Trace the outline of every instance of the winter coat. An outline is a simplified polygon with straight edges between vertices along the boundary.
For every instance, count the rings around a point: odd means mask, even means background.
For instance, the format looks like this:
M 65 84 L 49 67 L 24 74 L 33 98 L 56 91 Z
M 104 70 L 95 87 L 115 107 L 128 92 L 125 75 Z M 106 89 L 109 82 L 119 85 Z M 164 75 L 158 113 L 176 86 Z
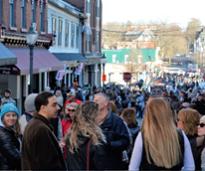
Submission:
M 80 144 L 79 149 L 74 151 L 74 153 L 70 152 L 69 149 L 69 142 L 70 141 L 66 142 L 67 149 L 66 162 L 68 170 L 104 170 L 104 164 L 106 159 L 106 155 L 104 146 L 103 144 L 95 145 L 92 144 L 90 139 L 86 137 L 81 137 L 83 136 L 79 137 L 80 141 Z
M 126 126 L 122 119 L 120 117 L 113 113 L 109 113 L 106 119 L 100 126 L 106 138 L 107 143 L 106 147 L 106 151 L 108 155 L 107 159 L 104 165 L 104 166 L 106 169 L 107 170 L 120 170 L 127 169 L 124 162 L 122 160 L 122 152 L 125 150 L 127 150 L 130 144 L 130 139 L 127 127 Z
M 0 126 L 0 170 L 14 170 L 21 169 L 20 151 L 20 143 L 18 139 L 15 134 L 14 130 L 10 129 L 12 128 L 7 128 Z
M 28 124 L 25 130 L 23 138 L 22 147 L 22 169 L 25 170 L 66 170 L 65 163 L 63 157 L 63 155 L 57 140 L 50 125 L 48 120 L 44 117 L 42 115 L 36 114 L 33 118 Z

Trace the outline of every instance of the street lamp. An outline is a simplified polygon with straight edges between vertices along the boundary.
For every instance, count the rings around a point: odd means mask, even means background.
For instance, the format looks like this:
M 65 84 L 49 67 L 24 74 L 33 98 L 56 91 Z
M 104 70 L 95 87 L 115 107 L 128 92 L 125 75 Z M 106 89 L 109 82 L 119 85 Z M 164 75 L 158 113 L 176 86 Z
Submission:
M 36 24 L 32 23 L 29 30 L 28 34 L 26 36 L 26 41 L 29 47 L 30 51 L 30 82 L 29 93 L 32 93 L 33 91 L 33 50 L 36 42 L 38 38 L 38 33 L 36 31 L 35 25 Z

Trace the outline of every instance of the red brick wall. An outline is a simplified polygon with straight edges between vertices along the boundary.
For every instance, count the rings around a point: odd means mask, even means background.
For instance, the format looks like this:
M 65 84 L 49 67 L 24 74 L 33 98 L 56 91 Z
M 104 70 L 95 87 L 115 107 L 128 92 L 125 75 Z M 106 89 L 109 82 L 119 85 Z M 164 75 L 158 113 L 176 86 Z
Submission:
M 6 31 L 10 31 L 9 19 L 10 11 L 9 0 L 3 0 L 3 23 L 6 27 Z M 16 4 L 15 8 L 16 12 L 15 15 L 16 29 L 18 30 L 12 30 L 16 32 L 21 32 L 21 0 L 15 0 Z M 31 4 L 31 0 L 26 0 L 27 4 L 26 2 L 26 25 L 28 30 L 31 24 L 31 17 L 32 13 Z M 38 1 L 36 11 L 36 18 L 37 30 L 39 33 L 40 29 L 40 4 L 39 0 L 35 0 Z M 45 31 L 47 34 L 47 7 L 45 10 Z M 46 0 L 45 1 L 46 3 Z

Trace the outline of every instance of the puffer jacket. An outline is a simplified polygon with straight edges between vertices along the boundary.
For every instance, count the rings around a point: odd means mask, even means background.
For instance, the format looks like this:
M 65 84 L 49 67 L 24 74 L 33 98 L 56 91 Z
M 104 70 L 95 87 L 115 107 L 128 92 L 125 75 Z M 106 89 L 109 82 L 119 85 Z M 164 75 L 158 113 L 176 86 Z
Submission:
M 14 130 L 10 129 L 12 128 L 7 128 L 0 126 L 0 170 L 19 170 L 21 169 L 20 148 L 20 143 L 15 134 Z
M 88 137 L 80 136 L 78 138 L 79 144 L 79 149 L 74 151 L 74 153 L 70 152 L 69 149 L 69 140 L 66 141 L 66 145 L 67 149 L 66 148 L 67 153 L 66 158 L 66 162 L 68 170 L 105 170 L 105 164 L 104 166 L 107 157 L 105 149 L 105 145 L 104 147 L 103 143 L 98 145 L 93 145 Z

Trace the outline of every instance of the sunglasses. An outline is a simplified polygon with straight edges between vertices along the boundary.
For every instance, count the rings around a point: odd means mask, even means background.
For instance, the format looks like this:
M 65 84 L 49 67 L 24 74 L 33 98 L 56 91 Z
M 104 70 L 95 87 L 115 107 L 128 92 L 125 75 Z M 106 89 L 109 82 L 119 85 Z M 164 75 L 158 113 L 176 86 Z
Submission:
M 204 123 L 201 123 L 197 125 L 200 126 L 202 129 L 205 125 Z
M 67 111 L 71 112 L 75 112 L 75 109 L 67 109 Z

